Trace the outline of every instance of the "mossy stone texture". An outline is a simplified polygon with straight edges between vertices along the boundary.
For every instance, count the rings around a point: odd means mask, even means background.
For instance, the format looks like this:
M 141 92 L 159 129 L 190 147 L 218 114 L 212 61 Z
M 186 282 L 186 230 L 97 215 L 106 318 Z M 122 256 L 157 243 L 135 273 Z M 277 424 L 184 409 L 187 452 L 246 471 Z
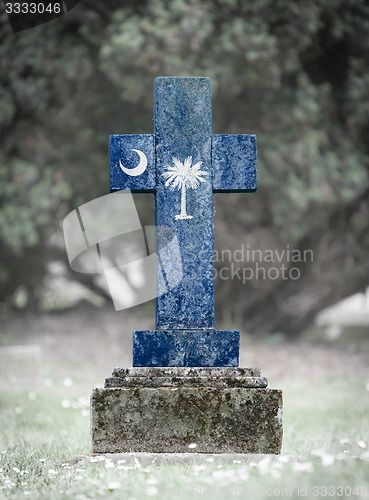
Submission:
M 153 388 L 160 387 L 232 387 L 267 388 L 268 382 L 266 378 L 260 376 L 260 369 L 256 368 L 236 368 L 232 369 L 226 368 L 167 368 L 160 367 L 151 369 L 147 368 L 117 368 L 113 371 L 113 375 L 105 380 L 105 388 L 122 387 L 130 388 L 139 387 Z
M 246 375 L 236 374 L 235 369 L 221 368 L 222 372 L 215 373 L 213 368 L 207 375 L 203 367 L 199 373 L 194 368 L 190 376 L 177 371 L 171 375 L 159 370 L 156 374 L 152 371 L 145 384 L 141 381 L 132 382 L 125 371 L 119 372 L 117 368 L 113 373 L 122 375 L 107 380 L 106 385 L 119 383 L 120 378 L 124 387 L 109 387 L 94 389 L 91 398 L 92 418 L 91 422 L 92 442 L 92 451 L 96 453 L 137 452 L 148 452 L 185 453 L 190 450 L 189 445 L 196 444 L 195 451 L 201 453 L 279 453 L 282 445 L 282 392 L 278 390 L 259 388 L 258 383 L 266 384 L 266 378 L 249 376 L 252 371 L 245 371 Z M 166 378 L 166 382 L 171 379 L 172 386 L 159 386 L 160 378 Z M 256 388 L 236 386 L 243 380 Z M 146 378 L 131 374 L 131 379 Z M 218 385 L 228 380 L 228 387 Z M 201 384 L 196 382 L 195 378 L 201 378 Z

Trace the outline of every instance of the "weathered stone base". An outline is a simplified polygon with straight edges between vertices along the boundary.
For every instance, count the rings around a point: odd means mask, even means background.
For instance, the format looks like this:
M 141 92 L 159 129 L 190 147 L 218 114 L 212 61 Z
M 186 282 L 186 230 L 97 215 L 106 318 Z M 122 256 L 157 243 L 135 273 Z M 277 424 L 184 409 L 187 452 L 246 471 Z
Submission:
M 282 391 L 265 388 L 267 382 L 256 369 L 230 368 L 175 368 L 171 369 L 153 368 L 131 369 L 116 369 L 111 378 L 107 379 L 105 388 L 94 390 L 91 397 L 91 420 L 92 452 L 97 453 L 136 452 L 167 453 L 187 453 L 192 450 L 198 453 L 261 453 L 276 454 L 280 453 L 282 442 Z M 159 384 L 158 379 L 162 379 L 163 385 Z M 196 443 L 196 447 L 188 447 Z

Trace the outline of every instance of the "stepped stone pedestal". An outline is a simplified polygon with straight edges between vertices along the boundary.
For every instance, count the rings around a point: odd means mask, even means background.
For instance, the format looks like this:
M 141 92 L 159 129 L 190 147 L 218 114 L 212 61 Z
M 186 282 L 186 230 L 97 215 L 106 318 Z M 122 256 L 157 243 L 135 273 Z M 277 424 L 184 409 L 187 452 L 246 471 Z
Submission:
M 152 367 L 146 368 L 116 368 L 111 378 L 106 379 L 104 388 L 94 389 L 91 398 L 91 421 L 92 451 L 96 453 L 141 452 L 186 453 L 190 451 L 201 453 L 263 453 L 276 454 L 280 453 L 282 442 L 282 391 L 267 388 L 267 379 L 260 376 L 260 370 L 255 368 Z

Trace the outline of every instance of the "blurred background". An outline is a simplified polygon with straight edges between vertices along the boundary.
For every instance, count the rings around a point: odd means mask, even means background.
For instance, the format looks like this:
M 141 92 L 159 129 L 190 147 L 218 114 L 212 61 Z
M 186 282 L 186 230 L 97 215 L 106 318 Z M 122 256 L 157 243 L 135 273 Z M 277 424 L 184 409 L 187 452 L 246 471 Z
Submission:
M 53 350 L 53 336 L 58 328 L 67 341 L 70 357 L 79 350 L 73 346 L 73 336 L 83 331 L 107 341 L 114 331 L 154 326 L 154 301 L 116 313 L 109 295 L 96 276 L 71 272 L 65 250 L 62 229 L 63 217 L 82 204 L 109 193 L 108 135 L 115 133 L 153 133 L 153 80 L 158 75 L 209 76 L 213 83 L 213 133 L 256 133 L 258 142 L 258 191 L 254 194 L 218 194 L 214 195 L 216 270 L 234 263 L 235 267 L 251 269 L 246 280 L 216 278 L 216 328 L 236 328 L 248 335 L 273 335 L 273 339 L 292 339 L 307 331 L 317 338 L 337 339 L 347 332 L 366 337 L 369 332 L 369 300 L 365 292 L 369 282 L 369 7 L 364 0 L 312 0 L 301 2 L 262 0 L 251 2 L 236 0 L 107 0 L 103 2 L 81 0 L 73 10 L 57 20 L 13 35 L 4 12 L 0 15 L 0 134 L 0 344 L 30 343 L 30 333 L 47 332 L 46 344 Z M 152 225 L 154 208 L 153 195 L 134 195 L 142 225 Z M 299 279 L 284 279 L 282 272 L 256 276 L 256 265 L 280 269 L 282 262 Z M 297 256 L 309 250 L 308 259 L 290 257 Z M 259 250 L 258 257 L 250 258 L 252 250 Z

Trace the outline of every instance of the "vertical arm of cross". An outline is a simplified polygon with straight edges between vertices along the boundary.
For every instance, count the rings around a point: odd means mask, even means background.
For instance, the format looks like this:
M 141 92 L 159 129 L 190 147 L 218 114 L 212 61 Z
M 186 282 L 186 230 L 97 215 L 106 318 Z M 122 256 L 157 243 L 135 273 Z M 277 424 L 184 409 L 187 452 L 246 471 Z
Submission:
M 179 286 L 168 293 L 157 297 L 156 324 L 158 329 L 180 330 L 201 328 L 206 329 L 214 329 L 213 247 L 213 216 L 211 150 L 212 121 L 211 114 L 211 84 L 209 78 L 197 77 L 160 77 L 155 80 L 154 91 L 154 117 L 157 171 L 156 212 L 156 225 L 172 228 L 176 232 L 180 247 L 183 278 Z
M 213 192 L 254 192 L 257 188 L 257 173 L 256 150 L 256 136 L 252 134 L 234 134 L 216 135 L 214 134 L 212 138 L 212 156 L 213 178 Z

